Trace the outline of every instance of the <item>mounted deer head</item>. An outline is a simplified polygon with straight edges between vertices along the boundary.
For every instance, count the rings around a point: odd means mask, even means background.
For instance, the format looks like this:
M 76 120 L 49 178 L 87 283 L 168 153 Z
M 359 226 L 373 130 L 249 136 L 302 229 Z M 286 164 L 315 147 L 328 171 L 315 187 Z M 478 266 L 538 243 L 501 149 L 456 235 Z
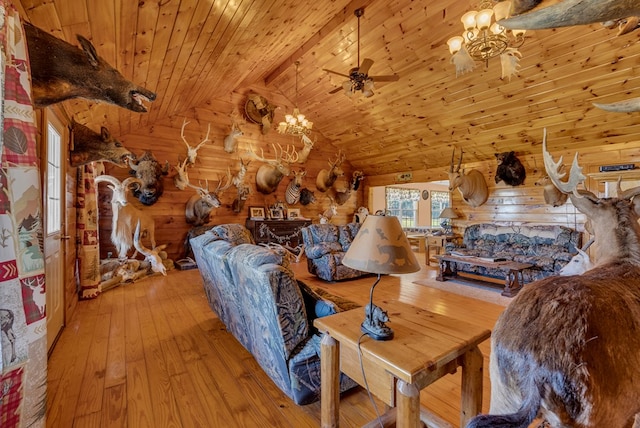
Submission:
M 460 172 L 461 163 L 463 158 L 463 151 L 461 150 L 460 160 L 455 170 L 454 169 L 455 148 L 454 148 L 451 161 L 450 169 L 447 173 L 449 178 L 449 191 L 451 192 L 457 188 L 461 194 L 464 201 L 472 207 L 476 207 L 480 206 L 486 202 L 488 198 L 488 188 L 483 175 L 477 170 L 472 170 L 465 174 L 464 171 Z
M 345 161 L 345 156 L 340 150 L 336 159 L 333 163 L 330 159 L 328 162 L 330 167 L 329 170 L 323 169 L 319 172 L 316 181 L 316 187 L 320 192 L 325 192 L 335 183 L 336 179 L 345 174 L 341 168 L 341 164 Z
M 219 180 L 218 184 L 215 190 L 210 192 L 207 180 L 205 187 L 197 186 L 191 184 L 187 184 L 198 192 L 187 201 L 185 209 L 186 222 L 195 226 L 200 226 L 209 222 L 209 216 L 212 209 L 220 207 L 220 202 L 219 197 L 221 193 L 232 185 L 230 171 L 228 170 L 226 178 L 226 184 L 224 179 Z
M 276 189 L 283 177 L 290 175 L 290 164 L 295 163 L 298 159 L 298 154 L 294 147 L 283 149 L 280 144 L 276 145 L 272 144 L 275 156 L 272 160 L 264 157 L 264 153 L 262 149 L 260 155 L 256 154 L 251 146 L 251 155 L 258 160 L 267 163 L 260 166 L 256 174 L 256 187 L 259 192 L 265 194 L 273 193 Z
M 189 165 L 194 165 L 196 160 L 198 151 L 205 143 L 209 141 L 210 123 L 208 126 L 207 133 L 205 137 L 199 144 L 194 147 L 190 146 L 186 139 L 184 135 L 184 130 L 187 124 L 191 122 L 187 122 L 185 117 L 181 129 L 181 137 L 185 145 L 187 150 L 186 161 Z
M 314 144 L 314 141 L 313 141 L 304 134 L 302 134 L 301 139 L 304 145 L 303 149 L 300 151 L 299 158 L 297 162 L 301 164 L 305 163 L 307 159 Z

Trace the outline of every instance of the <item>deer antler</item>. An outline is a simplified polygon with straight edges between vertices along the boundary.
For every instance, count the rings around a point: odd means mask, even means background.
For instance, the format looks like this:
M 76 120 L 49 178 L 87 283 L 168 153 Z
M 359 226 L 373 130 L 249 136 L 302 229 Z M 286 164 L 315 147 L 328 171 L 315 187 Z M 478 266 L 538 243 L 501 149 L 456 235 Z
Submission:
M 204 139 L 195 147 L 191 147 L 187 141 L 184 135 L 184 130 L 187 124 L 191 122 L 187 122 L 185 117 L 181 129 L 181 137 L 186 146 L 187 150 L 187 155 L 186 160 L 190 164 L 194 164 L 197 156 L 197 152 L 206 142 L 210 141 L 209 139 L 210 127 L 210 123 L 208 126 L 207 133 Z
M 208 180 L 206 180 L 205 188 L 201 186 L 201 182 L 199 181 L 200 186 L 196 186 L 192 184 L 189 182 L 186 183 L 186 185 L 194 189 L 202 196 L 206 195 L 209 193 L 209 189 Z
M 576 153 L 570 170 L 569 180 L 565 182 L 561 180 L 566 174 L 565 172 L 559 172 L 562 165 L 563 158 L 562 155 L 557 163 L 553 161 L 553 158 L 546 148 L 546 140 L 547 132 L 545 127 L 544 129 L 543 140 L 543 158 L 546 172 L 553 184 L 562 192 L 568 194 L 573 193 L 574 196 L 578 197 L 589 196 L 587 192 L 579 193 L 577 189 L 578 185 L 583 182 L 586 178 L 582 173 L 582 167 L 579 166 L 578 161 L 578 153 Z M 595 195 L 591 194 L 594 198 L 595 198 Z
M 231 175 L 230 168 L 227 168 L 226 182 L 224 186 L 222 186 L 223 181 L 224 183 L 224 178 L 219 180 L 218 184 L 216 188 L 213 193 L 217 195 L 217 194 L 222 192 L 229 188 L 233 183 L 232 177 Z
M 147 249 L 140 241 L 140 220 L 138 220 L 134 234 L 134 245 L 137 251 L 144 255 L 146 260 L 150 263 L 152 271 L 161 273 L 162 275 L 166 276 L 166 268 L 162 262 L 162 260 L 155 248 L 151 250 Z

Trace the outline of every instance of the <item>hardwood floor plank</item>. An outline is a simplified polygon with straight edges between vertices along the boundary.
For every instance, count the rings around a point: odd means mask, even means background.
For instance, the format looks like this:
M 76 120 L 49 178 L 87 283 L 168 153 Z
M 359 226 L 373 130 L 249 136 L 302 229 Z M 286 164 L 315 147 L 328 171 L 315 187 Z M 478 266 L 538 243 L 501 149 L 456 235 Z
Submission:
M 157 427 L 154 421 L 150 384 L 147 372 L 146 364 L 144 360 L 137 360 L 133 361 L 127 361 L 127 427 L 143 428 L 147 427 L 152 428 Z
M 278 389 L 251 355 L 229 332 L 208 306 L 198 270 L 170 271 L 167 277 L 156 276 L 107 291 L 97 299 L 79 302 L 77 311 L 61 336 L 49 360 L 47 427 L 97 426 L 158 427 L 209 426 L 242 427 L 248 426 L 315 427 L 320 424 L 320 402 L 298 407 Z M 437 313 L 485 327 L 492 328 L 503 307 L 412 282 L 418 279 L 435 282 L 436 268 L 423 266 L 419 273 L 399 276 L 385 276 L 376 290 L 374 301 L 396 299 Z M 460 392 L 460 371 L 439 380 L 421 392 L 421 404 L 452 425 L 459 426 Z M 308 273 L 305 259 L 292 265 L 297 278 L 311 285 L 364 305 L 368 302 L 369 290 L 375 279 L 371 276 L 335 283 L 322 282 Z M 375 418 L 375 411 L 365 390 L 360 387 L 341 395 L 340 424 L 344 427 L 362 426 Z M 479 346 L 484 355 L 483 411 L 488 411 L 490 391 L 488 371 L 489 340 Z M 380 411 L 384 412 L 384 405 L 376 399 Z M 83 414 L 75 414 L 79 403 Z M 423 264 L 424 255 L 419 253 L 418 258 Z
M 127 427 L 127 407 L 126 384 L 118 384 L 107 388 L 103 397 L 103 405 L 101 425 L 103 428 L 110 427 Z

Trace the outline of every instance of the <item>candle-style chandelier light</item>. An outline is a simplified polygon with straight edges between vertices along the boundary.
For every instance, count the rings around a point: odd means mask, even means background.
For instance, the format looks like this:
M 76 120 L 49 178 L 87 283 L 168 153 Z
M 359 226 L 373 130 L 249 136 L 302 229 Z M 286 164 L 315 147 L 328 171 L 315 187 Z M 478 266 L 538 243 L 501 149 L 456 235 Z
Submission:
M 297 60 L 295 63 L 296 68 L 295 85 L 295 96 L 296 98 L 293 113 L 285 115 L 284 121 L 280 122 L 278 128 L 278 132 L 282 134 L 286 134 L 298 136 L 307 135 L 310 133 L 313 126 L 313 123 L 307 120 L 304 114 L 300 113 L 298 106 L 298 71 L 299 63 Z

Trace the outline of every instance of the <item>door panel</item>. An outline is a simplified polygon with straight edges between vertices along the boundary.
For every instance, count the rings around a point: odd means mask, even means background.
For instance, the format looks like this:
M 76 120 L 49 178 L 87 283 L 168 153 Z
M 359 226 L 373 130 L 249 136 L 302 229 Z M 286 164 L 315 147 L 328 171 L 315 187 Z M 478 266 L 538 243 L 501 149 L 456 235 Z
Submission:
M 53 114 L 45 114 L 43 138 L 44 160 L 43 165 L 44 188 L 45 230 L 44 244 L 45 258 L 46 294 L 47 340 L 49 352 L 64 325 L 64 279 L 65 281 L 63 243 L 68 237 L 63 234 L 65 230 L 65 183 L 64 176 L 66 148 L 68 139 L 68 131 Z

